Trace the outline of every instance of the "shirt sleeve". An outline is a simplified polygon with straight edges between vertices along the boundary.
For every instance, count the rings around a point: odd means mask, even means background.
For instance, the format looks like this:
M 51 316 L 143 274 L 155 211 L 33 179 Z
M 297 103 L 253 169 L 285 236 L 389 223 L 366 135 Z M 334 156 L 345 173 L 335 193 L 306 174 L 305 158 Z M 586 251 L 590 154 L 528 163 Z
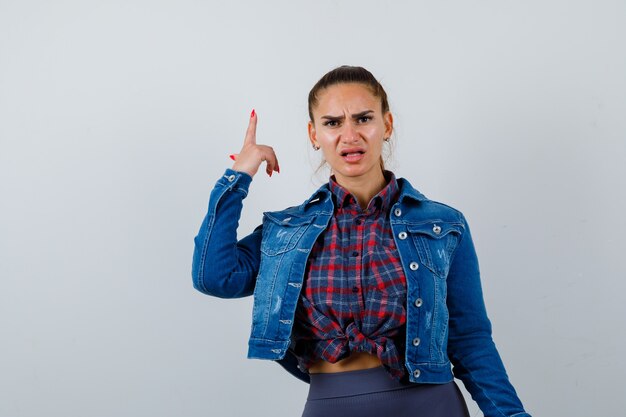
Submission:
M 468 223 L 463 215 L 462 220 L 465 230 L 455 251 L 448 277 L 448 286 L 447 303 L 449 314 L 448 354 L 453 366 L 454 376 L 461 380 L 486 417 L 531 417 L 525 410 L 514 388 L 510 382 L 492 337 L 492 326 L 487 314 L 482 292 L 478 261 Z
M 237 230 L 243 205 L 243 200 L 247 195 L 252 178 L 248 173 L 227 169 L 216 183 L 210 195 L 207 213 L 194 240 L 194 249 L 192 265 L 192 276 L 194 288 L 203 293 L 223 298 L 235 298 L 247 296 L 253 293 L 260 262 L 260 250 L 262 231 L 262 224 L 255 228 L 253 232 L 238 241 Z

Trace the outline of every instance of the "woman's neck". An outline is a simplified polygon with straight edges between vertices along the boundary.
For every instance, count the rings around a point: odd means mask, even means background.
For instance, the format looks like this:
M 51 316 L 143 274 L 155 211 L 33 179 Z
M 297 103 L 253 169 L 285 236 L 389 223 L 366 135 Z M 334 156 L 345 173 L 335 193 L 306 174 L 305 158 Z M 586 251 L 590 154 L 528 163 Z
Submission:
M 366 209 L 371 199 L 377 194 L 386 186 L 387 182 L 382 170 L 377 170 L 369 176 L 349 177 L 340 176 L 335 174 L 335 178 L 336 182 L 347 190 L 356 198 L 359 205 L 362 209 Z

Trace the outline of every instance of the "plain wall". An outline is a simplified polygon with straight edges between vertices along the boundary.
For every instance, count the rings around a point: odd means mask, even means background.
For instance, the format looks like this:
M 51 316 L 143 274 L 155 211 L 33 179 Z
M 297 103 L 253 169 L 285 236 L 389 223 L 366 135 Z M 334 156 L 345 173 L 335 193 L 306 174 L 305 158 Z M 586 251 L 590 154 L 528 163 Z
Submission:
M 259 113 L 257 141 L 275 147 L 282 171 L 269 179 L 261 173 L 253 179 L 240 224 L 240 237 L 248 233 L 261 221 L 261 212 L 298 204 L 327 179 L 324 172 L 314 174 L 320 155 L 312 151 L 306 134 L 308 90 L 324 73 L 341 64 L 361 65 L 371 70 L 387 89 L 395 119 L 394 152 L 388 166 L 429 197 L 461 209 L 470 223 L 480 261 L 485 298 L 494 329 L 494 338 L 512 381 L 527 410 L 536 416 L 616 416 L 624 414 L 623 378 L 626 319 L 624 257 L 626 152 L 626 3 L 622 1 L 271 1 L 0 1 L 0 417 L 169 416 L 298 416 L 308 388 L 273 362 L 245 359 L 253 299 L 223 300 L 206 296 L 191 288 L 192 243 L 205 213 L 210 190 L 241 145 L 252 107 Z M 472 416 L 482 415 L 468 396 Z

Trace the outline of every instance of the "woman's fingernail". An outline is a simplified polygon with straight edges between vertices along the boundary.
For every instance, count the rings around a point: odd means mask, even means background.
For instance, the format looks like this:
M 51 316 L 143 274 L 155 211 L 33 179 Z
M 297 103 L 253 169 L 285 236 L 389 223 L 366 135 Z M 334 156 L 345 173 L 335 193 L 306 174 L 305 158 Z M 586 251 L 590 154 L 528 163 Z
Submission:
M 232 159 L 234 162 L 236 159 L 234 154 L 230 154 L 229 156 L 231 160 Z
M 255 109 L 253 109 L 250 116 L 251 118 L 254 117 L 255 113 Z

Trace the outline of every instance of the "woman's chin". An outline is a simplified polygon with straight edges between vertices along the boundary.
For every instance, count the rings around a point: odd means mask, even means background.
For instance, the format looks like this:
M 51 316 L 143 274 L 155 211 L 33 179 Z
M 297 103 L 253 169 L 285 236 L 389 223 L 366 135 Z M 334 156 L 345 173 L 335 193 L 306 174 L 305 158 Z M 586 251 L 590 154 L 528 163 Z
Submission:
M 351 164 L 348 166 L 343 166 L 338 168 L 333 168 L 333 172 L 336 177 L 348 178 L 354 180 L 370 177 L 373 181 L 379 173 L 371 167 L 359 164 Z M 382 176 L 382 169 L 380 172 Z

